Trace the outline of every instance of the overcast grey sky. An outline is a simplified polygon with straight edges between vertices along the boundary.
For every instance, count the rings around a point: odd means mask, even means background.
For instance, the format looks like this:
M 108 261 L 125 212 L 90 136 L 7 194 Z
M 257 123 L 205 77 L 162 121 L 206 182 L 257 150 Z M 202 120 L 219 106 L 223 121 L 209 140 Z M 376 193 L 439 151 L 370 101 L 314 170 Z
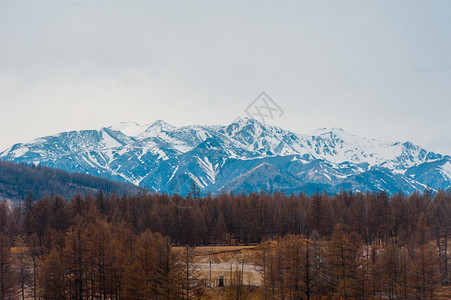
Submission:
M 162 119 L 174 125 L 205 124 L 227 124 L 234 120 L 261 91 L 266 91 L 286 113 L 280 118 L 273 120 L 273 124 L 300 133 L 306 133 L 321 127 L 339 127 L 359 135 L 388 140 L 409 140 L 431 150 L 451 155 L 451 1 L 162 1 L 40 1 L 0 0 L 0 149 L 41 136 L 74 129 L 93 129 L 126 120 L 147 123 Z

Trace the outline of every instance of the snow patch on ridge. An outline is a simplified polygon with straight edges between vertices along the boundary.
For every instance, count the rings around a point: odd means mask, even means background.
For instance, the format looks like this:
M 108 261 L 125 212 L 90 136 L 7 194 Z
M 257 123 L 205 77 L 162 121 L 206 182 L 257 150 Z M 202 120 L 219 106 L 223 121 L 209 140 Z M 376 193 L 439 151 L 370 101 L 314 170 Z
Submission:
M 13 151 L 12 152 L 13 156 L 16 158 L 23 156 L 23 155 L 29 151 L 29 148 L 27 147 L 22 147 L 17 149 Z
M 141 139 L 143 138 L 156 137 L 165 132 L 168 132 L 173 130 L 177 128 L 176 127 L 169 124 L 162 120 L 157 120 L 138 135 L 136 136 Z
M 149 124 L 147 124 L 141 125 L 135 122 L 128 121 L 126 122 L 120 122 L 120 123 L 109 126 L 108 128 L 112 130 L 119 131 L 128 136 L 133 137 L 137 136 L 146 130 L 149 126 Z
M 210 181 L 210 182 L 214 184 L 216 180 L 217 170 L 216 172 L 215 168 L 208 158 L 206 157 L 203 159 L 197 157 L 198 162 L 199 162 L 207 175 Z
M 442 174 L 444 174 L 449 179 L 451 179 L 451 161 L 450 163 L 449 161 L 445 163 L 442 167 Z

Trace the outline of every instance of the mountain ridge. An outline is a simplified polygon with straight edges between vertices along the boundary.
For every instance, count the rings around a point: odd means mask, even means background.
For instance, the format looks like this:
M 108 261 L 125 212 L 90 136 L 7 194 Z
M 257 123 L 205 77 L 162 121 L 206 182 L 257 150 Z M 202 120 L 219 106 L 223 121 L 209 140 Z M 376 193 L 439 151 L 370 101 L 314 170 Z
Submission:
M 80 172 L 115 180 L 126 181 L 158 192 L 187 194 L 193 181 L 206 193 L 218 193 L 222 191 L 250 192 L 271 191 L 283 191 L 311 193 L 320 188 L 331 193 L 350 188 L 361 191 L 386 190 L 389 194 L 401 190 L 406 193 L 428 188 L 435 190 L 451 188 L 451 157 L 428 151 L 410 142 L 388 142 L 354 135 L 340 128 L 321 128 L 310 134 L 298 134 L 282 128 L 264 124 L 256 120 L 245 118 L 227 125 L 195 125 L 175 127 L 162 120 L 142 125 L 132 122 L 123 122 L 96 130 L 69 131 L 50 136 L 38 138 L 28 143 L 16 144 L 0 153 L 0 159 L 59 168 L 72 172 Z M 272 166 L 264 172 L 248 172 L 265 164 Z M 236 184 L 239 176 L 241 185 Z

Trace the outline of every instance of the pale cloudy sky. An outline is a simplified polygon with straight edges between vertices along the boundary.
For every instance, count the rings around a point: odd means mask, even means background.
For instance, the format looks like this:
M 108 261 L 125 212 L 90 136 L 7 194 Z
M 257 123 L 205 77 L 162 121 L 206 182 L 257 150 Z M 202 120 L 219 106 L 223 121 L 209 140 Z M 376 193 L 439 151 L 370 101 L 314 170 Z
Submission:
M 266 91 L 285 112 L 283 116 L 273 120 L 273 124 L 300 133 L 306 133 L 321 127 L 339 127 L 359 135 L 390 140 L 409 140 L 431 150 L 451 155 L 451 1 L 210 1 L 91 1 L 42 1 L 0 0 L 0 151 L 14 143 L 28 141 L 37 137 L 75 129 L 93 129 L 128 120 L 147 124 L 161 118 L 174 125 L 205 124 L 227 124 L 239 116 L 261 91 Z

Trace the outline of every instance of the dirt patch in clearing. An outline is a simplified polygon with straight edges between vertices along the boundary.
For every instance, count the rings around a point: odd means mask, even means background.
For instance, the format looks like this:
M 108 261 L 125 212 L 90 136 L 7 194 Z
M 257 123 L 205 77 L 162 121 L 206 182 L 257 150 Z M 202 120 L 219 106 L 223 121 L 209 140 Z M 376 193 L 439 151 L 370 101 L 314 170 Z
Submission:
M 210 247 L 199 247 L 194 249 L 195 257 L 195 261 L 207 283 L 211 284 L 213 286 L 217 285 L 220 277 L 223 276 L 225 285 L 229 285 L 231 277 L 235 276 L 236 271 L 242 272 L 244 285 L 259 286 L 262 282 L 262 269 L 260 265 L 259 259 L 261 252 L 260 246 L 212 246 Z M 174 247 L 173 249 L 176 253 L 180 253 L 183 251 L 184 247 Z M 210 269 L 211 271 L 211 283 L 210 280 Z

